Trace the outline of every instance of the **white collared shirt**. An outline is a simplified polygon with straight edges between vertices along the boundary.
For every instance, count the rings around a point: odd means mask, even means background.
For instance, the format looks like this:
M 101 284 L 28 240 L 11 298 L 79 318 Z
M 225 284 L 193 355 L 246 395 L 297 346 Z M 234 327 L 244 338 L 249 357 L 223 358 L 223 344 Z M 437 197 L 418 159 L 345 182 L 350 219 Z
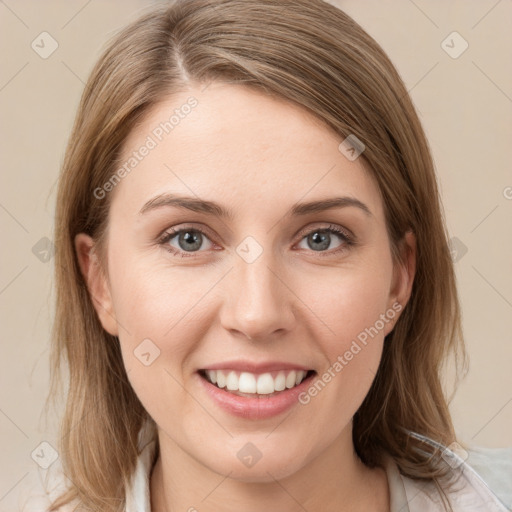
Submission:
M 492 475 L 489 464 L 496 464 L 499 469 L 499 482 L 495 482 L 494 493 L 468 462 L 460 459 L 456 469 L 459 475 L 454 487 L 448 494 L 454 512 L 510 512 L 512 508 L 512 448 L 501 450 L 489 450 L 476 448 L 474 452 L 470 451 L 469 462 L 473 454 L 477 454 L 475 459 L 480 467 Z M 385 469 L 388 481 L 390 497 L 390 512 L 434 512 L 443 511 L 441 498 L 434 483 L 414 480 L 400 474 L 398 467 L 389 455 L 385 461 Z M 135 471 L 126 492 L 126 512 L 151 512 L 150 501 L 150 477 L 156 455 L 156 440 L 154 431 L 147 422 L 139 434 L 139 454 Z M 57 467 L 51 466 L 49 470 L 38 469 L 40 481 L 39 485 L 31 486 L 30 493 L 20 497 L 17 512 L 46 512 L 49 505 L 64 488 L 64 478 Z M 71 512 L 74 507 L 62 508 L 62 512 Z M 458 455 L 446 449 L 456 460 Z M 494 452 L 494 456 L 490 458 L 488 452 Z

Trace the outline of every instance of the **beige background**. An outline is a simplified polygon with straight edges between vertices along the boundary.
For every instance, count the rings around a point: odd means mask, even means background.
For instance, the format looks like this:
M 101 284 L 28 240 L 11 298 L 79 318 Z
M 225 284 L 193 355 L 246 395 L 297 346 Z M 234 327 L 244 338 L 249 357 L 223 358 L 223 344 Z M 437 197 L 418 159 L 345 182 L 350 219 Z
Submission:
M 512 311 L 512 181 L 510 144 L 512 140 L 512 59 L 512 2 L 491 0 L 398 0 L 383 2 L 376 0 L 348 0 L 334 2 L 357 20 L 387 51 L 403 78 L 419 112 L 436 160 L 449 230 L 468 251 L 455 263 L 464 314 L 464 327 L 470 359 L 470 372 L 459 388 L 451 405 L 458 436 L 465 442 L 487 447 L 512 446 L 512 341 L 510 320 Z M 151 1 L 7 1 L 0 3 L 0 31 L 2 42 L 2 65 L 0 69 L 1 156 L 0 221 L 2 229 L 2 262 L 0 270 L 0 303 L 2 319 L 2 348 L 0 362 L 0 511 L 12 510 L 16 494 L 31 479 L 36 465 L 30 455 L 42 441 L 55 445 L 55 422 L 46 426 L 41 415 L 48 384 L 49 331 L 52 313 L 52 261 L 42 262 L 31 249 L 45 237 L 52 239 L 56 181 L 69 131 L 85 80 L 105 41 Z M 33 40 L 45 30 L 58 42 L 58 49 L 45 60 L 30 47 Z M 455 30 L 470 46 L 455 60 L 444 51 L 441 43 Z M 456 52 L 463 42 L 451 36 L 446 42 Z

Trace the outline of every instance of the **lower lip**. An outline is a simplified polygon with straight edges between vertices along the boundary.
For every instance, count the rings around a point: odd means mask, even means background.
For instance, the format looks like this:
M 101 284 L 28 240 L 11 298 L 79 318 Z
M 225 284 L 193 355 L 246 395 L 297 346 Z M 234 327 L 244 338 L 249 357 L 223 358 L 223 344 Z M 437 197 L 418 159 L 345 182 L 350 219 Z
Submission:
M 299 395 L 307 389 L 316 373 L 314 373 L 304 380 L 297 386 L 279 392 L 279 394 L 268 397 L 264 395 L 255 398 L 238 396 L 216 386 L 197 373 L 199 379 L 207 392 L 216 404 L 229 413 L 239 417 L 252 420 L 263 419 L 275 416 L 288 410 L 294 405 L 299 403 L 298 399 Z

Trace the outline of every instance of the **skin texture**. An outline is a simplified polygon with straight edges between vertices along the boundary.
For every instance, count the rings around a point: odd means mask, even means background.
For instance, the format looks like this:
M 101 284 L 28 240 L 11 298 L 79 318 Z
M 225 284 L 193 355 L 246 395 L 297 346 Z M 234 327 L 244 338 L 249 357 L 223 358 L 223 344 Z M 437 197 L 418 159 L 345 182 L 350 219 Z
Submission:
M 195 86 L 161 102 L 130 135 L 123 150 L 126 158 L 141 146 L 156 127 L 192 96 L 199 102 L 112 191 L 108 236 L 106 270 L 103 274 L 90 237 L 79 233 L 75 241 L 80 263 L 104 329 L 119 337 L 128 378 L 142 403 L 158 425 L 161 451 L 151 477 L 152 510 L 249 511 L 273 510 L 290 511 L 389 510 L 388 485 L 383 469 L 368 469 L 355 455 L 352 440 L 352 418 L 367 394 L 379 365 L 385 336 L 393 329 L 399 313 L 306 405 L 297 404 L 278 416 L 258 421 L 235 417 L 217 407 L 203 390 L 196 370 L 230 359 L 244 358 L 254 361 L 285 361 L 305 365 L 322 375 L 364 329 L 370 327 L 397 302 L 404 307 L 409 298 L 415 269 L 415 236 L 407 234 L 403 248 L 406 265 L 393 265 L 380 193 L 360 158 L 350 161 L 337 149 L 342 139 L 304 109 L 241 86 L 215 83 L 206 88 Z M 181 194 L 214 201 L 233 211 L 234 219 L 220 219 L 210 214 L 164 207 L 139 214 L 143 204 L 162 193 Z M 353 206 L 293 217 L 287 213 L 294 204 L 339 196 L 356 198 L 368 206 L 371 216 Z M 200 229 L 200 250 L 187 252 L 187 242 L 179 242 L 179 235 L 161 245 L 158 237 L 171 227 Z M 326 234 L 331 243 L 321 250 L 309 234 L 332 225 L 351 231 L 357 243 L 349 246 L 338 234 Z M 161 352 L 151 365 L 144 366 L 133 352 L 148 337 Z M 248 235 L 263 249 L 258 258 L 249 264 L 236 251 Z M 253 467 L 245 467 L 236 455 L 250 441 L 263 455 Z M 186 256 L 173 255 L 166 249 L 169 245 Z

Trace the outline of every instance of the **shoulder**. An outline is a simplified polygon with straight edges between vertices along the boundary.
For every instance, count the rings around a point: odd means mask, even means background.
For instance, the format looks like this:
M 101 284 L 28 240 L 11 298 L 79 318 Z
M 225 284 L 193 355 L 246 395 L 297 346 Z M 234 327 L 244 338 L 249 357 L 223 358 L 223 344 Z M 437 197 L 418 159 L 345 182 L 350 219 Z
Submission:
M 48 512 L 49 508 L 57 498 L 69 488 L 70 484 L 69 480 L 62 471 L 61 466 L 55 463 L 46 470 L 36 467 L 31 469 L 24 477 L 15 496 L 12 497 L 13 501 L 11 507 L 16 512 Z M 76 501 L 65 505 L 59 508 L 57 512 L 73 512 L 77 505 Z
M 504 448 L 487 448 L 474 446 L 467 451 L 468 455 L 465 462 L 470 465 L 486 484 L 508 508 L 512 510 L 512 447 Z
M 492 450 L 476 447 L 456 453 L 446 448 L 446 459 L 452 470 L 452 484 L 449 488 L 443 489 L 449 499 L 454 512 L 508 512 L 512 506 L 512 448 Z M 434 482 L 425 482 L 415 480 L 402 476 L 410 512 L 442 510 L 442 499 L 438 488 Z

